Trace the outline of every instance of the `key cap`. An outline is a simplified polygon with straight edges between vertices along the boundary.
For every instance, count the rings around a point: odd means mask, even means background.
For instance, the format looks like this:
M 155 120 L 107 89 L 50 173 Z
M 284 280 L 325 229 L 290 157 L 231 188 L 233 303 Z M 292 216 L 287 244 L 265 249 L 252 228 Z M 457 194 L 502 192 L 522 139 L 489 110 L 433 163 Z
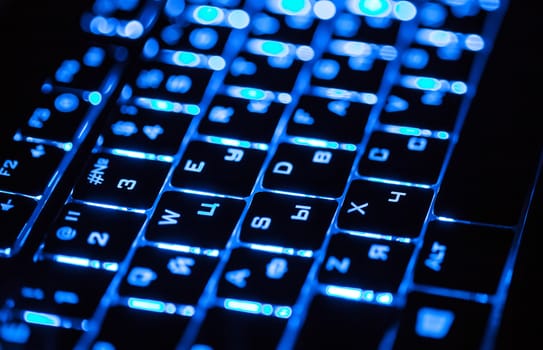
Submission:
M 185 66 L 179 66 L 155 62 L 147 62 L 136 68 L 129 78 L 129 85 L 132 87 L 134 96 L 162 99 L 173 101 L 179 101 L 183 103 L 191 103 L 198 104 L 202 98 L 204 94 L 212 75 L 213 70 Z M 194 55 L 186 59 L 196 59 Z
M 214 192 L 238 196 L 245 196 L 250 193 L 264 159 L 266 152 L 260 150 L 226 146 L 198 141 L 193 141 L 188 146 L 179 164 L 174 171 L 172 182 L 173 186 L 208 192 Z
M 207 313 L 202 326 L 192 346 L 193 350 L 201 346 L 202 348 L 223 349 L 233 347 L 240 350 L 259 349 L 267 349 L 271 350 L 276 348 L 283 330 L 286 324 L 286 320 L 277 317 L 269 316 L 255 315 L 245 312 L 238 312 L 225 310 L 221 308 L 211 308 Z
M 460 30 L 471 33 L 481 33 L 487 17 L 492 11 L 483 10 L 480 6 L 469 6 L 468 4 L 458 3 L 450 3 L 446 5 L 433 2 L 429 2 L 421 5 L 421 25 L 422 25 L 434 28 L 440 28 L 453 31 L 457 31 Z M 434 12 L 434 16 L 430 14 Z
M 293 305 L 299 293 L 311 265 L 313 259 L 302 258 L 295 256 L 277 254 L 243 248 L 238 248 L 233 250 L 219 281 L 217 295 L 221 297 L 260 301 L 278 305 Z
M 215 196 L 212 197 L 188 193 L 167 191 L 163 193 L 155 210 L 145 234 L 146 239 L 151 241 L 177 244 L 214 249 L 224 249 L 232 233 L 245 205 L 245 201 Z
M 229 72 L 225 78 L 224 82 L 226 85 L 247 86 L 279 92 L 291 92 L 299 72 L 302 66 L 302 62 L 290 56 L 281 60 L 277 58 L 242 52 L 232 62 Z
M 137 249 L 128 269 L 128 271 L 119 288 L 119 295 L 155 300 L 161 302 L 169 302 L 187 305 L 195 305 L 217 264 L 219 259 L 203 255 L 195 255 L 151 247 L 142 247 Z
M 139 152 L 151 153 L 161 155 L 172 155 L 176 153 L 187 129 L 190 123 L 191 119 L 185 115 L 177 113 L 162 112 L 145 109 L 138 109 L 133 106 L 121 106 L 119 111 L 112 113 L 102 134 L 103 140 L 102 146 L 104 147 L 129 150 Z
M 141 214 L 74 203 L 69 203 L 61 210 L 51 228 L 46 235 L 43 248 L 43 253 L 49 255 L 57 254 L 78 257 L 105 262 L 121 262 L 125 257 L 141 227 L 145 219 L 145 215 Z
M 121 49 L 110 46 L 102 46 L 97 45 L 86 47 L 76 54 L 62 59 L 53 71 L 55 73 L 45 81 L 57 87 L 63 87 L 74 88 L 89 91 L 98 91 L 103 83 L 109 71 L 117 61 L 122 60 Z
M 385 333 L 397 317 L 397 312 L 395 308 L 366 303 L 349 301 L 339 298 L 334 298 L 321 295 L 316 295 L 311 302 L 308 313 L 296 341 L 294 348 L 299 350 L 320 348 L 365 349 L 377 349 Z
M 62 149 L 47 145 L 34 143 L 12 141 L 4 142 L 0 155 L 0 189 L 13 192 L 35 196 L 41 195 L 56 174 L 54 174 L 65 153 Z
M 373 57 L 358 60 L 354 57 L 349 57 L 346 52 L 337 49 L 334 54 L 328 53 L 324 53 L 321 59 L 315 63 L 311 80 L 311 85 L 343 89 L 366 93 L 376 93 L 379 88 L 387 62 Z M 358 43 L 368 45 L 368 50 L 372 50 L 367 43 Z M 334 69 L 335 75 L 328 70 Z M 335 44 L 339 47 L 344 44 Z
M 371 136 L 365 152 L 358 165 L 358 172 L 362 175 L 387 179 L 411 182 L 425 184 L 432 184 L 436 182 L 444 160 L 448 145 L 448 141 L 436 138 L 430 138 L 419 136 L 413 136 L 381 132 L 375 131 Z
M 23 136 L 55 141 L 62 142 L 71 142 L 79 126 L 86 114 L 89 107 L 89 97 L 85 97 L 79 92 L 63 92 L 59 90 L 47 90 L 37 97 L 33 97 L 37 99 L 24 110 L 23 115 L 27 116 L 26 122 L 22 124 L 19 130 Z
M 143 37 L 150 29 L 154 23 L 155 17 L 157 16 L 162 4 L 154 0 L 143 0 L 139 1 L 134 1 L 127 4 L 114 4 L 107 6 L 93 6 L 88 8 L 83 14 L 81 20 L 81 27 L 84 32 L 94 35 L 98 39 L 102 39 L 109 42 L 113 41 L 125 44 Z M 107 23 L 102 26 L 98 25 L 103 19 L 107 19 Z
M 78 182 L 74 188 L 73 198 L 99 203 L 145 209 L 150 207 L 154 201 L 163 183 L 170 165 L 163 162 L 124 157 L 99 153 L 91 155 Z
M 267 188 L 306 194 L 310 194 L 334 197 L 340 196 L 343 191 L 348 176 L 355 156 L 354 152 L 341 150 L 323 149 L 296 145 L 292 144 L 282 143 L 278 147 L 270 164 L 265 173 L 263 181 L 263 186 Z M 332 177 L 335 181 L 329 181 Z
M 2 227 L 2 235 L 0 235 L 0 255 L 10 255 L 17 241 L 20 237 L 20 234 L 26 223 L 32 214 L 35 208 L 37 203 L 34 199 L 14 194 L 0 193 L 0 227 Z
M 200 123 L 198 129 L 200 133 L 256 142 L 261 142 L 266 143 L 270 141 L 275 131 L 278 122 L 284 110 L 284 105 L 277 102 L 248 100 L 229 97 L 225 95 L 216 95 L 207 111 L 206 117 Z
M 15 309 L 22 310 L 30 310 L 57 315 L 62 315 L 79 318 L 88 319 L 95 311 L 102 296 L 112 279 L 113 273 L 109 271 L 90 268 L 44 260 L 34 263 L 30 263 L 21 269 L 16 279 L 8 280 L 8 290 L 13 291 L 13 297 Z
M 402 280 L 414 248 L 413 245 L 392 241 L 377 240 L 339 233 L 332 235 L 323 264 L 320 270 L 318 279 L 323 283 L 362 289 L 363 291 L 372 290 L 378 292 L 396 292 Z
M 319 249 L 330 224 L 337 205 L 335 201 L 312 198 L 281 195 L 269 192 L 260 192 L 255 194 L 245 217 L 240 235 L 240 241 L 269 245 L 275 245 L 303 249 Z
M 513 231 L 498 228 L 439 221 L 431 221 L 424 238 L 424 244 L 418 258 L 415 270 L 415 281 L 418 283 L 455 289 L 492 294 L 496 292 L 497 285 L 502 275 L 504 266 L 510 251 L 513 238 Z
M 420 235 L 421 229 L 428 212 L 433 193 L 433 191 L 428 189 L 361 180 L 354 180 L 350 185 L 341 207 L 338 219 L 338 226 L 344 229 L 388 235 L 396 235 L 414 238 Z
M 489 305 L 469 301 L 414 292 L 408 295 L 406 308 L 401 315 L 400 325 L 394 349 L 457 349 L 479 349 L 490 309 Z
M 157 346 L 165 348 L 173 349 L 183 333 L 190 319 L 190 318 L 178 315 L 172 315 L 164 313 L 144 311 L 120 306 L 115 306 L 108 309 L 104 322 L 100 329 L 100 332 L 92 344 L 91 349 L 106 349 L 153 348 Z M 129 334 L 125 333 L 129 329 Z
M 301 136 L 343 142 L 360 143 L 368 117 L 371 109 L 371 105 L 348 101 L 349 100 L 334 100 L 315 96 L 303 95 L 300 99 L 297 106 L 290 119 L 287 128 L 287 133 L 291 135 Z
M 21 320 L 14 320 L 0 323 L 0 346 L 4 349 L 50 349 L 73 348 L 79 338 L 84 332 L 71 328 L 56 327 L 37 324 L 32 323 L 33 317 L 40 318 L 35 314 L 23 314 L 21 318 L 28 318 L 28 323 Z
M 173 13 L 174 9 L 169 9 L 169 7 L 165 7 L 158 21 L 154 26 L 150 36 L 151 40 L 156 40 L 162 49 L 176 50 L 193 51 L 217 55 L 221 55 L 225 44 L 232 30 L 226 27 L 221 27 L 217 25 L 202 25 L 195 23 L 179 22 Z
M 455 33 L 449 32 L 449 36 L 453 36 L 460 42 L 442 47 L 430 47 L 431 43 L 423 43 L 428 45 L 412 44 L 403 57 L 403 64 L 400 70 L 401 74 L 410 75 L 408 74 L 434 77 L 457 81 L 467 82 L 469 78 L 469 74 L 471 70 L 476 53 L 465 48 L 464 45 L 465 35 L 461 33 Z M 418 63 L 414 65 L 408 60 L 415 54 L 426 61 L 424 65 Z M 423 31 L 425 29 L 419 29 L 419 33 Z
M 310 45 L 312 41 L 315 31 L 319 22 L 315 17 L 310 14 L 305 15 L 301 14 L 285 14 L 281 8 L 281 5 L 277 6 L 272 3 L 267 3 L 267 8 L 260 12 L 254 14 L 251 19 L 252 26 L 251 29 L 251 37 L 257 37 L 265 39 L 284 41 L 291 41 L 296 44 Z
M 379 119 L 382 123 L 434 130 L 443 131 L 452 131 L 456 121 L 463 95 L 448 93 L 429 92 L 396 85 L 393 86 L 380 115 Z
M 365 16 L 360 16 L 346 11 L 337 15 L 336 15 L 334 23 L 334 37 L 366 42 L 381 44 L 392 45 L 396 43 L 397 37 L 399 30 L 400 22 L 390 18 L 384 18 Z
M 516 225 L 519 221 L 536 170 L 540 161 L 543 145 L 532 110 L 533 104 L 524 101 L 537 101 L 537 94 L 516 89 L 508 91 L 495 88 L 497 75 L 511 86 L 523 86 L 532 80 L 529 71 L 524 64 L 525 59 L 532 63 L 530 55 L 518 59 L 513 66 L 519 69 L 508 69 L 512 64 L 510 58 L 506 58 L 512 47 L 522 49 L 525 41 L 518 41 L 513 38 L 504 37 L 497 41 L 477 89 L 477 93 L 467 113 L 465 122 L 436 198 L 435 209 L 436 215 L 470 221 L 507 225 Z

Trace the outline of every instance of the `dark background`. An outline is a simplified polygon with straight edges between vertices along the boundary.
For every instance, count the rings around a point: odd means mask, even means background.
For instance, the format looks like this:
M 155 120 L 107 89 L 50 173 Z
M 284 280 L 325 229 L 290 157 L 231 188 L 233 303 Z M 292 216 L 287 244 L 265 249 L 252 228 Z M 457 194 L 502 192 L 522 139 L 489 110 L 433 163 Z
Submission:
M 78 46 L 79 17 L 73 15 L 73 9 L 82 9 L 90 1 L 60 0 L 42 1 L 0 1 L 0 54 L 2 58 L 0 72 L 0 141 L 10 138 L 16 127 L 26 115 L 22 115 L 23 107 L 32 103 L 30 96 L 38 89 L 46 74 L 52 73 L 52 64 L 63 57 L 61 53 L 65 47 L 74 47 Z M 542 134 L 539 130 L 543 114 L 540 109 L 542 97 L 542 56 L 539 51 L 542 41 L 541 18 L 537 18 L 538 9 L 534 8 L 535 2 L 517 0 L 512 2 L 494 49 L 497 54 L 492 56 L 481 82 L 492 89 L 487 91 L 488 106 L 488 113 L 493 113 L 498 117 L 521 118 L 526 128 L 506 136 L 509 143 L 532 137 L 534 143 L 541 144 Z M 543 336 L 540 316 L 542 299 L 541 282 L 543 273 L 540 268 L 542 253 L 540 247 L 543 223 L 543 191 L 540 186 L 535 198 L 537 204 L 528 223 L 528 228 L 522 244 L 517 268 L 514 275 L 504 322 L 504 334 L 500 339 L 498 349 L 518 349 L 522 343 L 541 345 L 542 341 L 538 338 Z

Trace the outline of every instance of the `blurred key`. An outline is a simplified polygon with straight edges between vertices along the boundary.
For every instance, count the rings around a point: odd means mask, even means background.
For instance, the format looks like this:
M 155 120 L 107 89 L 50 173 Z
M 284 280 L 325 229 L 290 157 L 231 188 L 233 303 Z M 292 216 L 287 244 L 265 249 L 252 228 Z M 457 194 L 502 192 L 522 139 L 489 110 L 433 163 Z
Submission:
M 49 145 L 24 142 L 9 141 L 5 143 L 0 152 L 0 189 L 13 192 L 35 196 L 41 195 L 56 174 L 55 172 L 65 153 L 63 150 Z

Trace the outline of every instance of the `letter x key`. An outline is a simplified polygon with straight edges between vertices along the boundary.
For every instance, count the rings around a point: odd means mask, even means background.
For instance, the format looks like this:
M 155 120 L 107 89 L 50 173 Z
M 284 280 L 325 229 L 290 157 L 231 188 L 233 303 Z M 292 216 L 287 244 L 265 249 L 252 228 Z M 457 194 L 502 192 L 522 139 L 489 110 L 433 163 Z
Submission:
M 358 205 L 354 202 L 350 201 L 351 208 L 347 210 L 347 213 L 353 213 L 354 211 L 358 212 L 362 215 L 364 215 L 367 213 L 362 209 L 365 208 L 369 205 L 367 202 L 363 204 L 359 205 Z

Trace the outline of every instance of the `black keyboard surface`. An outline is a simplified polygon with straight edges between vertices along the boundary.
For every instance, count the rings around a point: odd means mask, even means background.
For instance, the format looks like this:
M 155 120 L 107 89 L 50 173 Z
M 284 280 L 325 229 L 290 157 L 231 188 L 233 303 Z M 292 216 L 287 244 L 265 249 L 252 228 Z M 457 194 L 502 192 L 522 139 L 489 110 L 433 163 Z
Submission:
M 522 299 L 536 296 L 526 283 L 533 238 L 541 224 L 535 188 L 541 168 L 542 144 L 534 112 L 535 91 L 527 83 L 540 73 L 530 52 L 531 38 L 517 34 L 531 31 L 534 22 L 522 20 L 522 6 L 504 1 L 448 1 L 156 0 L 124 1 L 90 0 L 0 4 L 2 36 L 10 52 L 3 70 L 8 85 L 1 100 L 5 107 L 0 146 L 0 349 L 125 349 L 137 347 L 191 349 L 303 349 L 326 348 L 403 349 L 508 349 L 532 331 L 523 318 L 529 311 Z

